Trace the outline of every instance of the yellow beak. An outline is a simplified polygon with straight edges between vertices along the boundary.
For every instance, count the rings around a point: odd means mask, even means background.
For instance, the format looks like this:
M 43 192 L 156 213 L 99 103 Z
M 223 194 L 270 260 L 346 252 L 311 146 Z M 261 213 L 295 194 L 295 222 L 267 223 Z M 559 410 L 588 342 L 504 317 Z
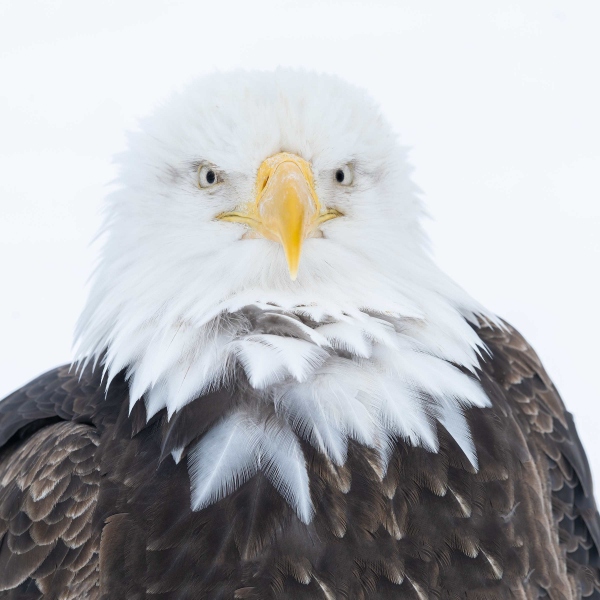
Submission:
M 303 242 L 323 223 L 342 214 L 335 210 L 323 210 L 315 190 L 312 171 L 308 162 L 296 155 L 288 153 L 279 153 L 265 160 L 259 168 L 256 181 L 255 200 L 241 207 L 236 211 L 217 215 L 218 219 L 232 222 L 245 223 L 261 236 L 282 243 L 291 279 L 296 280 Z

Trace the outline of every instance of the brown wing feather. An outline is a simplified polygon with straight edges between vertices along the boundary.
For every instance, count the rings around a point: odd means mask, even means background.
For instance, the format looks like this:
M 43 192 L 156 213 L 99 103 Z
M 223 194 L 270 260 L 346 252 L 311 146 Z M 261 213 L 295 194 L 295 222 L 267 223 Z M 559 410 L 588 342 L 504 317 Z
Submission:
M 99 465 L 96 452 L 104 437 L 104 444 L 111 445 L 111 428 L 123 403 L 127 401 L 127 385 L 122 376 L 117 378 L 108 395 L 102 380 L 102 371 L 89 368 L 80 373 L 67 364 L 41 375 L 0 402 L 0 591 L 0 597 L 24 600 L 42 598 L 97 598 L 99 537 L 104 521 L 112 512 L 102 515 L 96 510 L 100 493 Z M 45 496 L 43 486 L 56 482 L 55 487 Z
M 536 354 L 519 333 L 510 326 L 503 330 L 484 326 L 479 333 L 492 352 L 492 359 L 483 367 L 503 389 L 509 403 L 519 416 L 520 425 L 527 437 L 527 444 L 535 461 L 536 473 L 532 473 L 530 480 L 539 479 L 540 487 L 536 493 L 544 493 L 547 499 L 545 519 L 557 533 L 553 540 L 558 560 L 565 565 L 571 592 L 573 598 L 589 597 L 600 598 L 600 561 L 598 553 L 600 546 L 600 520 L 594 499 L 591 475 L 588 462 L 576 430 L 571 413 L 567 412 L 559 395 Z M 548 547 L 534 547 L 539 562 L 547 561 Z
M 63 422 L 44 427 L 26 439 L 9 445 L 0 452 L 0 590 L 3 598 L 59 598 L 65 600 L 97 597 L 99 537 L 99 529 L 93 521 L 99 491 L 100 475 L 94 457 L 99 440 L 96 430 L 88 425 Z

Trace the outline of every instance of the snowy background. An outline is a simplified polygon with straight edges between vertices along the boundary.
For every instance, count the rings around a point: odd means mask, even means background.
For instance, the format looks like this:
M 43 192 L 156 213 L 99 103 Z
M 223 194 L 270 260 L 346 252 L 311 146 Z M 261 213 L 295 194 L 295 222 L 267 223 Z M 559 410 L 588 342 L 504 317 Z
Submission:
M 273 68 L 279 65 L 300 66 L 338 74 L 369 89 L 411 150 L 414 178 L 422 190 L 433 219 L 428 225 L 438 262 L 471 294 L 520 329 L 537 350 L 573 413 L 600 483 L 599 303 L 600 231 L 600 2 L 550 0 L 510 2 L 394 0 L 207 1 L 64 1 L 0 0 L 0 398 L 47 369 L 70 360 L 72 331 L 84 298 L 97 247 L 88 245 L 99 224 L 99 207 L 115 172 L 110 157 L 125 147 L 125 132 L 171 92 L 201 73 L 238 67 Z

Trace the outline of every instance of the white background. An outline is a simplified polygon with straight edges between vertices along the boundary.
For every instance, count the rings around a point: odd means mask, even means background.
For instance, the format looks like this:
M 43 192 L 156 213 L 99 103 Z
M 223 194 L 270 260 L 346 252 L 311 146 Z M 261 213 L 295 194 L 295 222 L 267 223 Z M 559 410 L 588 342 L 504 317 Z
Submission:
M 486 1 L 238 1 L 62 1 L 0 0 L 0 398 L 45 370 L 70 360 L 72 330 L 85 298 L 85 286 L 98 248 L 88 245 L 99 224 L 101 200 L 115 174 L 111 156 L 125 147 L 125 132 L 172 91 L 201 73 L 238 67 L 259 68 L 292 65 L 336 73 L 369 89 L 411 150 L 414 173 L 434 220 L 428 224 L 438 262 L 475 297 L 516 326 L 533 343 L 575 417 L 594 469 L 596 481 L 600 481 L 599 341 L 600 189 L 600 4 L 594 0 Z

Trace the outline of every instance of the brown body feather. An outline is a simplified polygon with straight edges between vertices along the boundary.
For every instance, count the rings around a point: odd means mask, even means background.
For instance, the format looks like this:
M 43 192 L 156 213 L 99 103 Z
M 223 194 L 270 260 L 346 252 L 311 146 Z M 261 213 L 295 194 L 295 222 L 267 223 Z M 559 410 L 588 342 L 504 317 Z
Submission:
M 15 599 L 61 598 L 120 599 L 364 599 L 527 599 L 547 596 L 553 599 L 600 598 L 600 523 L 593 497 L 589 468 L 572 421 L 534 352 L 514 330 L 483 327 L 478 331 L 493 355 L 481 364 L 481 380 L 493 407 L 467 411 L 480 464 L 477 473 L 444 428 L 439 427 L 440 449 L 436 455 L 398 440 L 387 474 L 382 479 L 370 450 L 351 444 L 346 466 L 338 467 L 304 443 L 316 518 L 307 526 L 301 521 L 261 473 L 223 500 L 199 512 L 190 511 L 190 485 L 185 459 L 175 465 L 170 450 L 189 446 L 236 403 L 242 390 L 223 390 L 188 405 L 170 423 L 161 412 L 147 424 L 143 406 L 137 405 L 129 416 L 127 383 L 120 377 L 112 383 L 106 396 L 100 373 L 87 370 L 80 377 L 64 366 L 42 376 L 0 402 L 0 597 Z

